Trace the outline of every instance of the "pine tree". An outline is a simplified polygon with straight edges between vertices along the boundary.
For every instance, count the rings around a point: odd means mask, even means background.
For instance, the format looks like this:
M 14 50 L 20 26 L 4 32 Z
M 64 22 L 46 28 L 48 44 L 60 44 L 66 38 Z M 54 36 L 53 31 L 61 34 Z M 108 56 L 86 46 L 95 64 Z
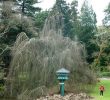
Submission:
M 28 16 L 34 16 L 35 12 L 40 11 L 42 9 L 38 7 L 36 7 L 32 6 L 36 3 L 38 3 L 38 0 L 15 0 L 18 2 L 16 4 L 20 6 L 21 8 L 22 13 Z
M 71 34 L 71 30 L 72 26 L 70 20 L 70 10 L 69 6 L 66 2 L 65 0 L 56 0 L 56 2 L 53 8 L 53 15 L 58 14 L 61 16 L 62 16 L 63 23 L 63 27 L 62 25 L 63 29 L 62 27 L 63 33 L 64 36 L 69 36 L 69 38 Z
M 107 9 L 105 9 L 104 13 L 105 11 L 105 18 L 103 20 L 103 25 L 106 26 L 110 26 L 110 4 L 109 2 Z
M 78 12 L 78 2 L 79 1 L 75 0 L 74 0 L 71 4 L 70 8 L 71 6 L 70 12 L 71 10 L 70 18 L 71 16 L 72 27 L 71 31 L 72 30 L 71 38 L 73 39 L 75 36 L 75 35 L 78 36 L 80 32 L 80 24 Z
M 37 31 L 42 31 L 43 28 L 45 23 L 46 18 L 48 17 L 49 11 L 44 11 L 37 13 L 35 16 L 35 26 L 37 27 Z
M 91 46 L 93 46 L 90 41 L 92 38 L 93 40 L 95 33 L 96 35 L 97 30 L 96 26 L 97 20 L 96 19 L 96 15 L 92 8 L 92 6 L 89 6 L 88 2 L 85 0 L 83 5 L 82 5 L 80 18 L 81 24 L 81 32 L 79 36 L 81 41 L 85 43 L 87 51 L 88 56 L 88 60 L 90 63 L 92 59 L 93 61 L 92 56 L 92 54 L 94 50 L 95 49 Z

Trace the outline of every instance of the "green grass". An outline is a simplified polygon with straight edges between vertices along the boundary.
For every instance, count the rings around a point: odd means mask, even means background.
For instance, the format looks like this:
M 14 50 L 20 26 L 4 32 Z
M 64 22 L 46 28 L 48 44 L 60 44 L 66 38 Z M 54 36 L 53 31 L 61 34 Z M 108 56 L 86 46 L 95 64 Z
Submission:
M 92 97 L 95 97 L 95 100 L 110 100 L 110 80 L 101 80 L 101 81 L 97 83 L 97 84 L 94 88 L 93 92 L 91 94 Z M 102 96 L 99 95 L 99 89 L 100 85 L 104 85 L 105 88 L 104 95 Z

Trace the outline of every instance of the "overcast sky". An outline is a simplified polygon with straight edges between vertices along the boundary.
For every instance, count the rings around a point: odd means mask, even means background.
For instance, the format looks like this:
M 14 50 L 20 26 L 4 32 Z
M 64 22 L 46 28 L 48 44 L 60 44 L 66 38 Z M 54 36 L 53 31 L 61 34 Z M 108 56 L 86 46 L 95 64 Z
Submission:
M 94 10 L 97 16 L 97 21 L 98 21 L 97 25 L 101 25 L 102 24 L 102 20 L 104 17 L 104 11 L 103 13 L 104 10 L 107 6 L 110 1 L 110 0 L 88 0 L 93 7 Z M 47 9 L 52 8 L 52 7 L 54 4 L 56 0 L 39 0 L 43 2 L 38 5 L 42 8 L 43 8 L 43 10 Z M 81 8 L 81 4 L 82 5 L 84 0 L 78 0 L 79 6 L 79 10 Z M 72 0 L 65 0 L 70 3 Z

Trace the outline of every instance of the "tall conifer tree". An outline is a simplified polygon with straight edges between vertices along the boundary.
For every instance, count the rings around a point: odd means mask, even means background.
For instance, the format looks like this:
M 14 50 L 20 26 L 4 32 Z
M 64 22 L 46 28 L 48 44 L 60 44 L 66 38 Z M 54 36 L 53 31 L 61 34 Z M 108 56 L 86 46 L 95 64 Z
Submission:
M 69 38 L 71 34 L 71 30 L 72 26 L 70 20 L 70 10 L 69 6 L 66 2 L 65 0 L 56 0 L 56 2 L 53 8 L 53 14 L 56 15 L 54 14 L 58 14 L 63 18 L 60 20 L 64 20 L 62 22 L 64 23 L 61 25 L 64 25 L 60 27 L 62 27 L 63 35 L 65 36 L 69 36 Z
M 90 41 L 92 38 L 93 40 L 95 33 L 96 35 L 97 30 L 96 26 L 97 20 L 96 19 L 96 15 L 93 9 L 92 8 L 91 4 L 90 6 L 87 0 L 85 0 L 82 6 L 81 11 L 80 19 L 81 23 L 81 31 L 80 36 L 79 36 L 81 41 L 85 43 L 87 51 L 88 57 L 88 61 L 91 62 L 92 58 L 92 54 L 94 50 L 93 46 Z

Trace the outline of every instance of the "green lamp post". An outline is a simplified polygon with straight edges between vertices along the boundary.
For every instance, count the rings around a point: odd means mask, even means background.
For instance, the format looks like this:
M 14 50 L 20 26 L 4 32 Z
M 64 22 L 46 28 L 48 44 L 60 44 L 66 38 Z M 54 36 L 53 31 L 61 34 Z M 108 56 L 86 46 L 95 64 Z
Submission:
M 64 81 L 68 79 L 68 74 L 71 72 L 67 70 L 68 69 L 62 68 L 57 71 L 56 72 L 58 78 L 56 78 L 60 81 L 59 85 L 60 83 L 60 90 L 61 96 L 64 96 Z

